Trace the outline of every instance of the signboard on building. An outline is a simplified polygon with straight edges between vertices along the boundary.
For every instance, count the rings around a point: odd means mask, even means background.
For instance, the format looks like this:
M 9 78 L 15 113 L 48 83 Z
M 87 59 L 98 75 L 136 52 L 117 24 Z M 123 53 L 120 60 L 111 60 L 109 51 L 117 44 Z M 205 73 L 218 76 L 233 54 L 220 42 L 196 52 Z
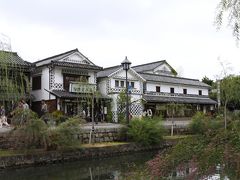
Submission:
M 96 91 L 96 85 L 94 84 L 83 83 L 75 82 L 71 82 L 69 88 L 69 92 L 80 93 L 94 93 L 92 92 Z

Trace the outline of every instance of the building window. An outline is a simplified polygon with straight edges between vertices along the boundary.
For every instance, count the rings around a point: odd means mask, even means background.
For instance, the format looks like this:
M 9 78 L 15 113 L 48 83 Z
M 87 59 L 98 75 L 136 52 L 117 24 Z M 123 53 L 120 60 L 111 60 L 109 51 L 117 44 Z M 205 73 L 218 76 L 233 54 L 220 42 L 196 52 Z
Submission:
M 143 84 L 143 92 L 147 91 L 147 86 L 145 82 Z
M 40 90 L 41 88 L 41 76 L 36 76 L 32 78 L 32 90 Z
M 65 79 L 63 79 L 64 81 L 64 89 L 68 91 L 69 91 L 70 82 L 84 82 L 84 83 L 88 82 L 88 80 L 89 76 L 79 75 L 65 74 L 63 78 Z
M 134 88 L 135 83 L 133 82 L 131 82 L 131 88 Z
M 117 80 L 115 80 L 115 87 L 119 87 L 119 81 Z
M 187 89 L 183 89 L 183 94 L 187 94 Z
M 199 90 L 199 95 L 202 95 L 202 90 Z
M 124 87 L 124 81 L 120 81 L 121 88 L 122 87 Z
M 174 88 L 170 88 L 170 93 L 174 93 Z
M 156 86 L 156 92 L 160 92 L 160 86 Z

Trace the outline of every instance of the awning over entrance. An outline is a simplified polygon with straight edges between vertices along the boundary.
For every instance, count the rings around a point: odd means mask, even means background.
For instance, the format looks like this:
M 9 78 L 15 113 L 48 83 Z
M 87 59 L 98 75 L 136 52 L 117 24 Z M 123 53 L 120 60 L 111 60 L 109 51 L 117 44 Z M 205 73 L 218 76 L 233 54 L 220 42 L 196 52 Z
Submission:
M 217 102 L 209 98 L 193 97 L 183 97 L 179 96 L 175 97 L 166 97 L 160 96 L 148 95 L 144 95 L 143 97 L 147 102 L 162 103 L 170 103 L 172 102 L 176 103 L 191 104 L 205 104 L 212 105 L 217 104 Z
M 91 98 L 91 94 L 85 94 L 75 93 L 69 92 L 62 90 L 54 90 L 50 91 L 51 94 L 59 98 L 68 99 L 84 98 Z M 104 99 L 108 99 L 110 100 L 111 98 L 107 96 L 97 95 L 95 95 L 95 98 Z

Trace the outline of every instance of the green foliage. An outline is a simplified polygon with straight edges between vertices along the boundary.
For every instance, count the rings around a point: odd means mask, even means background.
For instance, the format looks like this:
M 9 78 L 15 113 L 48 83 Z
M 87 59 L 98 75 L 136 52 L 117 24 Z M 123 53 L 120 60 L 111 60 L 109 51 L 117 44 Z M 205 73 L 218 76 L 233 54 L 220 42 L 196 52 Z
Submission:
M 209 131 L 215 131 L 219 129 L 221 127 L 223 127 L 223 119 L 220 117 L 213 119 L 201 112 L 197 112 L 192 118 L 192 121 L 190 125 L 189 125 L 191 133 L 194 134 L 204 134 Z
M 160 121 L 154 120 L 148 118 L 144 118 L 142 119 L 132 119 L 130 122 L 129 127 L 127 131 L 127 134 L 129 139 L 142 145 L 152 145 L 161 143 L 163 139 L 164 130 L 162 124 L 161 125 Z
M 207 117 L 200 113 L 194 115 L 192 127 L 196 132 L 199 127 L 198 135 L 190 136 L 184 139 L 179 141 L 174 147 L 167 151 L 162 154 L 160 154 L 153 159 L 148 164 L 149 169 L 153 177 L 165 177 L 169 175 L 170 171 L 177 169 L 183 169 L 187 167 L 195 170 L 190 173 L 186 179 L 202 179 L 202 177 L 207 176 L 215 172 L 216 166 L 221 166 L 222 173 L 230 172 L 230 170 L 234 168 L 237 171 L 231 171 L 231 177 L 235 177 L 232 179 L 240 179 L 236 178 L 239 172 L 237 165 L 240 160 L 239 152 L 240 148 L 240 121 L 230 121 L 228 129 L 224 129 L 223 125 L 223 117 L 218 117 L 215 119 L 211 119 Z
M 13 116 L 11 121 L 12 121 L 11 123 L 16 126 L 21 126 L 27 123 L 30 120 L 39 118 L 38 117 L 38 115 L 36 113 L 29 109 L 24 110 L 22 109 L 17 109 L 19 108 L 15 109 L 12 113 Z
M 51 119 L 55 121 L 57 125 L 62 123 L 66 121 L 68 118 L 62 111 L 57 110 L 51 113 L 52 114 L 47 114 L 47 117 L 46 118 L 51 120 Z M 43 118 L 45 118 L 44 116 Z
M 48 149 L 50 150 L 54 149 L 58 149 L 62 147 L 68 147 L 73 145 L 77 143 L 77 139 L 73 136 L 75 135 L 79 133 L 80 133 L 80 123 L 79 119 L 77 119 L 71 118 L 73 119 L 68 119 L 67 121 L 62 123 L 57 127 L 53 129 L 49 129 L 48 132 L 49 139 L 48 144 Z
M 126 105 L 126 101 L 127 99 L 125 91 L 121 91 L 123 92 L 120 92 L 117 98 L 118 111 L 118 121 L 122 124 L 126 124 L 126 111 L 125 113 Z M 131 100 L 131 98 L 129 95 L 128 97 L 128 101 L 130 104 Z
M 205 76 L 204 76 L 202 80 L 202 82 L 209 85 L 209 86 L 213 86 L 214 82 L 214 81 Z
M 45 123 L 40 119 L 29 119 L 24 125 L 19 127 L 14 130 L 12 135 L 16 140 L 16 148 L 37 148 L 46 147 L 47 137 L 48 139 L 47 135 L 46 130 L 47 132 L 47 127 Z M 19 142 L 23 142 L 19 144 L 18 144 Z
M 239 40 L 239 34 L 240 20 L 239 16 L 240 6 L 239 7 L 240 1 L 238 0 L 220 0 L 220 1 L 217 7 L 217 11 L 215 21 L 215 25 L 216 23 L 217 28 L 219 28 L 222 26 L 224 14 L 227 18 L 228 16 L 228 23 L 229 25 L 232 29 L 233 35 L 237 38 L 235 39 Z

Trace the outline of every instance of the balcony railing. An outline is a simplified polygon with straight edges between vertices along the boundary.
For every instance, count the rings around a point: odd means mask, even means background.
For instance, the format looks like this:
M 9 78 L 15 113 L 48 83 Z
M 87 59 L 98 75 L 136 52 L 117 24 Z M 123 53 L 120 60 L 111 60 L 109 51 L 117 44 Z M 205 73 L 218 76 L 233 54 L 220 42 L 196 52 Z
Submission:
M 209 96 L 205 95 L 201 95 L 191 94 L 175 93 L 158 92 L 151 91 L 144 91 L 144 94 L 149 95 L 163 96 L 166 97 L 180 97 L 178 96 L 185 97 L 205 97 L 205 98 Z
M 70 82 L 69 88 L 69 92 L 80 93 L 91 93 L 95 91 L 96 91 L 96 84 L 83 83 L 79 82 Z
M 110 93 L 119 93 L 124 91 L 125 93 L 126 88 L 124 87 L 117 87 L 113 88 L 110 88 Z M 139 94 L 142 92 L 140 90 L 133 88 L 129 90 L 129 93 L 132 94 Z

